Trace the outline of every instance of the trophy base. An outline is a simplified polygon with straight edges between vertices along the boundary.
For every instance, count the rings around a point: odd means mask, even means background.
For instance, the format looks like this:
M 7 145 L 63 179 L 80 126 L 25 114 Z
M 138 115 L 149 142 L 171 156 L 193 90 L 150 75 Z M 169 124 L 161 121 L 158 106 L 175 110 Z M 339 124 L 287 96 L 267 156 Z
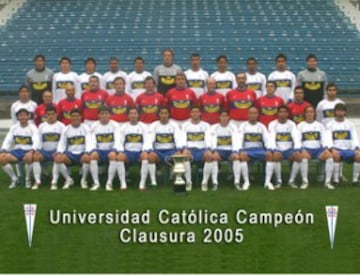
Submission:
M 174 190 L 176 195 L 186 195 L 186 185 L 184 184 L 180 184 L 182 185 L 174 185 Z

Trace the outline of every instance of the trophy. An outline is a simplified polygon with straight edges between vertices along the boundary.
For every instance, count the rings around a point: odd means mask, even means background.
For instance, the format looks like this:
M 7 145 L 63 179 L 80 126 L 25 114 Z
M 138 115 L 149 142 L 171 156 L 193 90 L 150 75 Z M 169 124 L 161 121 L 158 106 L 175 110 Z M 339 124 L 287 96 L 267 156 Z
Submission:
M 175 155 L 171 156 L 172 160 L 174 161 L 173 172 L 175 174 L 174 189 L 175 193 L 180 195 L 181 194 L 185 194 L 186 192 L 186 184 L 184 178 L 183 180 L 183 176 L 185 172 L 185 163 L 184 165 L 185 160 L 187 157 L 186 155 L 178 154 L 180 155 Z

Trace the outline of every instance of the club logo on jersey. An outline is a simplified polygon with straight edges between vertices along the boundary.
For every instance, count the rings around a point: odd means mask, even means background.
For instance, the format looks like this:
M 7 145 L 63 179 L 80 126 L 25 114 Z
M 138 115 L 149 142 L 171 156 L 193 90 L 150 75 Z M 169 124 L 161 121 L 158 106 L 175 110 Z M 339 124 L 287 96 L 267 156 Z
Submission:
M 323 110 L 323 117 L 326 118 L 333 118 L 334 116 L 334 110 L 332 109 L 328 109 L 330 110 Z
M 75 136 L 71 137 L 68 137 L 67 140 L 68 145 L 81 145 L 85 144 L 85 137 L 83 136 Z
M 244 141 L 247 142 L 261 142 L 263 141 L 262 134 L 260 133 L 246 133 L 244 136 Z
M 119 115 L 127 113 L 127 107 L 125 106 L 115 106 L 111 108 L 111 113 L 117 115 Z
M 218 136 L 217 139 L 217 146 L 227 146 L 232 145 L 232 140 L 231 136 Z
M 99 143 L 110 143 L 114 141 L 114 135 L 113 133 L 110 133 L 106 134 L 96 134 L 96 141 Z
M 87 100 L 89 101 L 84 101 L 84 103 L 83 103 L 85 108 L 90 109 L 99 109 L 102 105 L 102 101 L 100 100 Z
M 174 138 L 173 134 L 156 134 L 155 141 L 158 143 L 174 143 Z
M 171 102 L 173 107 L 175 108 L 182 109 L 190 108 L 190 100 L 174 100 Z
M 291 142 L 292 140 L 291 134 L 289 133 L 277 133 L 276 136 L 276 141 L 279 142 Z
M 305 82 L 304 84 L 304 88 L 309 91 L 315 91 L 322 90 L 322 86 L 323 86 L 321 82 Z
M 28 136 L 14 136 L 14 143 L 18 145 L 30 145 L 34 144 L 32 142 L 32 138 Z
M 277 109 L 276 107 L 262 107 L 261 109 L 261 113 L 264 115 L 269 116 L 273 116 L 277 115 L 278 110 Z
M 41 122 L 46 122 L 48 118 L 47 119 L 47 115 L 45 115 L 41 117 Z
M 250 89 L 254 91 L 261 91 L 262 89 L 262 84 L 260 83 L 248 83 L 247 85 L 248 89 Z
M 286 87 L 291 88 L 291 80 L 285 79 L 281 80 L 277 80 L 276 82 L 277 86 L 277 88 L 284 88 Z
M 296 114 L 298 115 L 293 115 L 291 119 L 297 124 L 303 121 L 304 121 L 304 115 L 302 114 Z
M 173 85 L 175 82 L 175 76 L 160 76 L 159 78 L 159 82 L 165 85 Z
M 131 83 L 131 88 L 134 89 L 144 89 L 144 82 L 136 81 Z
M 71 117 L 70 112 L 72 111 L 64 111 L 63 114 L 64 119 L 70 119 Z
M 114 83 L 112 82 L 107 82 L 106 85 L 106 89 L 111 90 L 109 89 L 114 89 Z
M 232 87 L 232 82 L 230 81 L 216 81 L 216 89 L 231 89 Z
M 252 106 L 252 102 L 247 100 L 235 100 L 237 101 L 232 101 L 230 104 L 230 108 L 235 109 L 247 109 L 251 107 Z
M 219 105 L 211 104 L 207 104 L 209 105 L 204 105 L 204 107 L 203 108 L 205 113 L 218 113 L 220 111 L 220 107 Z
M 188 82 L 188 86 L 192 88 L 201 88 L 205 87 L 205 82 L 202 80 L 189 80 Z
M 127 134 L 125 137 L 125 142 L 128 143 L 142 143 L 143 141 L 143 136 L 139 134 Z
M 44 133 L 42 136 L 42 141 L 45 142 L 58 142 L 60 139 L 60 134 L 58 133 Z
M 334 131 L 332 137 L 333 135 L 333 140 L 349 140 L 351 139 L 351 135 L 350 131 L 340 130 L 338 131 Z
M 196 132 L 190 132 L 188 133 L 187 134 L 187 140 L 190 141 L 196 142 L 200 141 L 204 141 L 205 137 L 205 136 L 204 132 L 200 132 L 194 133 Z
M 81 83 L 81 88 L 84 92 L 84 90 L 88 90 L 89 88 L 89 83 L 83 82 L 85 83 Z
M 69 86 L 74 85 L 74 82 L 72 81 L 59 81 L 57 82 L 56 83 L 56 88 L 59 89 L 64 89 L 64 90 L 68 88 Z
M 35 90 L 44 90 L 48 87 L 48 83 L 46 82 L 33 82 L 32 85 L 32 89 Z
M 303 133 L 302 134 L 302 141 L 319 141 L 321 136 L 320 133 L 321 132 L 305 132 Z
M 148 114 L 153 114 L 158 112 L 158 106 L 156 105 L 145 105 L 147 106 L 142 106 L 142 112 Z

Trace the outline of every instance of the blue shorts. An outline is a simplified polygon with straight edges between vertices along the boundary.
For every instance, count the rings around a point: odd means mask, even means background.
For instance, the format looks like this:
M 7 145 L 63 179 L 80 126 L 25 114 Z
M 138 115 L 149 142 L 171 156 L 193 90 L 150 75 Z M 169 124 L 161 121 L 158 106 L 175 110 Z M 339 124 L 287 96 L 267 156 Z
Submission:
M 266 150 L 262 148 L 248 148 L 243 150 L 251 160 L 265 160 L 265 158 Z
M 81 164 L 81 157 L 82 157 L 84 153 L 76 154 L 73 153 L 69 151 L 65 151 L 64 153 L 68 158 L 71 162 L 71 164 L 79 164 L 77 165 Z
M 354 151 L 352 150 L 345 150 L 337 149 L 340 155 L 341 160 L 345 161 L 350 162 L 354 161 L 355 155 Z
M 154 151 L 157 155 L 162 163 L 167 163 L 171 158 L 171 156 L 175 154 L 177 150 L 175 149 L 164 149 L 162 150 L 154 150 Z
M 232 152 L 231 150 L 216 150 L 216 151 L 219 155 L 222 161 L 223 160 L 230 160 L 230 159 Z
M 141 154 L 141 151 L 137 152 L 138 151 L 126 151 L 125 149 L 124 154 L 126 155 L 128 162 L 132 164 L 139 163 L 140 158 Z
M 108 156 L 110 152 L 115 152 L 115 150 L 106 150 L 96 149 L 91 152 L 97 152 L 99 156 L 99 163 L 103 164 L 107 164 L 109 163 Z
M 53 154 L 57 151 L 55 150 L 48 151 L 41 149 L 40 148 L 39 152 L 43 157 L 45 162 L 46 161 L 53 161 Z
M 308 152 L 310 155 L 312 160 L 313 159 L 318 159 L 321 154 L 323 153 L 324 149 L 322 148 L 314 149 L 308 148 L 304 148 L 304 150 Z
M 192 161 L 197 162 L 201 162 L 203 161 L 203 157 L 206 150 L 205 149 L 201 149 L 191 148 L 189 150 L 192 157 Z
M 284 160 L 288 160 L 293 154 L 295 151 L 294 149 L 289 149 L 287 150 L 282 151 L 278 150 L 275 150 L 278 152 L 282 154 Z
M 16 149 L 14 149 L 9 152 L 9 153 L 15 157 L 18 161 L 22 161 L 26 153 L 30 151 L 31 150 Z

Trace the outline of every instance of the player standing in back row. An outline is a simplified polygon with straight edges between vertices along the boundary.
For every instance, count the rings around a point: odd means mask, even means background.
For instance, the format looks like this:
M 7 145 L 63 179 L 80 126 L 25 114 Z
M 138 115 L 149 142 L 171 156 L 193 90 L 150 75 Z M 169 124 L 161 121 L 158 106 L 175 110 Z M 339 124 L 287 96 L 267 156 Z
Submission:
M 200 67 L 200 61 L 201 59 L 199 54 L 194 52 L 191 56 L 191 68 L 185 71 L 185 73 L 187 80 L 188 87 L 192 89 L 195 93 L 198 99 L 203 93 L 204 95 L 206 88 L 206 82 L 209 76 L 209 74 L 204 70 Z

